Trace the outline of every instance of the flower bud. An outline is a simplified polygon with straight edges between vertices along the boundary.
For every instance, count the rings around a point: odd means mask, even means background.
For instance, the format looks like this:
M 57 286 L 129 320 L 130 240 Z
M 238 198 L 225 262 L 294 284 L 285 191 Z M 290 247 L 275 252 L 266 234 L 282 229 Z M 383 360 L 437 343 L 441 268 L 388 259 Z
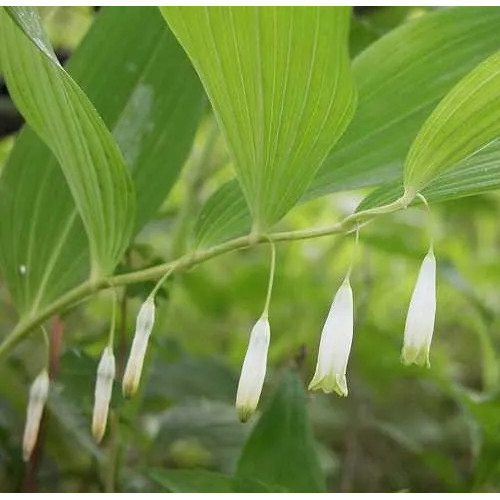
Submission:
M 422 263 L 411 299 L 406 320 L 404 335 L 404 343 L 401 356 L 402 362 L 407 365 L 414 363 L 421 366 L 430 366 L 429 357 L 430 347 L 434 328 L 436 307 L 436 260 L 431 248 Z
M 24 461 L 28 461 L 31 455 L 36 443 L 44 407 L 48 396 L 49 388 L 49 379 L 47 371 L 44 369 L 35 379 L 30 389 L 26 421 L 23 440 L 23 457 Z
M 105 348 L 98 366 L 94 402 L 92 425 L 92 433 L 94 438 L 97 443 L 101 441 L 104 435 L 106 427 L 110 402 L 112 393 L 113 383 L 115 376 L 115 360 L 112 349 L 110 346 Z
M 136 325 L 136 329 L 129 357 L 127 363 L 122 383 L 122 389 L 125 397 L 130 397 L 134 395 L 139 385 L 141 375 L 148 342 L 154 324 L 155 314 L 155 310 L 154 299 L 149 298 L 142 305 L 137 318 Z
M 251 331 L 249 343 L 242 368 L 238 386 L 236 400 L 236 406 L 240 420 L 244 422 L 253 414 L 257 406 L 264 382 L 266 372 L 267 356 L 270 339 L 270 326 L 266 314 L 256 322 Z
M 348 392 L 346 378 L 346 371 L 353 335 L 353 301 L 352 290 L 348 278 L 346 278 L 335 295 L 322 331 L 315 374 L 309 385 L 310 390 L 322 389 L 326 394 L 334 391 L 341 396 L 347 396 Z

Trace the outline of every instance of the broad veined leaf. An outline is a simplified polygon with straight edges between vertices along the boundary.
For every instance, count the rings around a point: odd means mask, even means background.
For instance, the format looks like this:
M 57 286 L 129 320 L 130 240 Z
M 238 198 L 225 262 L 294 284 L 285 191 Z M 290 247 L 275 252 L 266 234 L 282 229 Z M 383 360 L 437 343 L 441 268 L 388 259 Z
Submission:
M 500 50 L 480 64 L 456 85 L 439 104 L 424 124 L 412 145 L 405 163 L 404 178 L 405 193 L 410 199 L 440 173 L 451 167 L 457 168 L 457 162 L 468 157 L 500 136 Z
M 67 70 L 79 83 L 114 134 L 132 174 L 137 194 L 136 231 L 153 215 L 171 188 L 189 151 L 205 98 L 196 74 L 184 52 L 165 24 L 157 9 L 150 7 L 112 7 L 101 10 L 89 32 L 69 61 Z M 89 262 L 87 238 L 62 172 L 55 158 L 33 131 L 26 127 L 19 135 L 0 180 L 0 261 L 4 277 L 20 314 L 33 312 L 56 299 L 65 291 L 78 284 L 88 276 Z
M 4 76 L 12 98 L 28 123 L 49 147 L 59 162 L 87 232 L 91 257 L 91 274 L 94 278 L 112 271 L 130 239 L 135 215 L 135 196 L 131 179 L 119 149 L 103 121 L 82 90 L 60 65 L 46 37 L 36 8 L 14 7 L 0 11 L 0 51 Z
M 458 163 L 451 169 L 445 171 L 432 180 L 421 192 L 430 203 L 439 202 L 478 194 L 495 189 L 500 189 L 500 140 L 496 140 L 483 149 Z M 357 210 L 362 210 L 390 203 L 403 196 L 404 190 L 401 179 L 380 187 L 363 199 Z
M 220 187 L 207 201 L 204 205 L 195 223 L 194 232 L 195 245 L 201 248 L 210 246 L 226 239 L 229 235 L 234 237 L 242 235 L 248 232 L 251 227 L 251 218 L 249 210 L 242 192 L 236 180 L 234 179 L 227 182 Z
M 401 177 L 405 157 L 416 134 L 433 109 L 452 87 L 481 61 L 500 47 L 500 9 L 484 7 L 457 7 L 438 11 L 407 23 L 391 32 L 372 44 L 354 60 L 353 69 L 358 87 L 359 100 L 356 112 L 350 125 L 321 167 L 301 200 L 305 201 L 333 192 L 379 185 Z M 249 226 L 236 228 L 231 221 L 245 219 L 245 206 L 238 202 L 237 207 L 241 212 L 235 213 L 239 187 L 234 181 L 231 190 L 228 186 L 215 193 L 200 214 L 203 219 L 203 231 L 197 225 L 195 241 L 219 241 L 248 232 Z M 219 198 L 232 198 L 232 206 Z
M 353 67 L 359 94 L 359 101 L 354 118 L 345 133 L 319 170 L 304 198 L 308 199 L 335 191 L 378 185 L 399 177 L 412 142 L 426 119 L 444 96 L 467 74 L 479 63 L 500 48 L 500 34 L 498 28 L 500 21 L 500 9 L 484 7 L 458 7 L 438 11 L 407 23 L 392 31 L 370 46 L 355 59 Z
M 297 201 L 306 189 L 323 160 L 345 129 L 354 111 L 355 93 L 350 67 L 347 44 L 350 10 L 343 7 L 311 7 L 209 8 L 162 7 L 162 13 L 190 57 L 206 89 L 232 157 L 237 176 L 249 206 L 255 231 L 265 230 L 280 219 Z
M 237 475 L 243 477 L 251 477 L 266 484 L 275 484 L 291 492 L 324 492 L 326 487 L 324 477 L 320 467 L 310 424 L 307 416 L 306 397 L 301 380 L 294 372 L 288 372 L 283 378 L 270 404 L 257 423 L 244 448 L 238 464 Z M 288 461 L 285 457 L 292 457 Z

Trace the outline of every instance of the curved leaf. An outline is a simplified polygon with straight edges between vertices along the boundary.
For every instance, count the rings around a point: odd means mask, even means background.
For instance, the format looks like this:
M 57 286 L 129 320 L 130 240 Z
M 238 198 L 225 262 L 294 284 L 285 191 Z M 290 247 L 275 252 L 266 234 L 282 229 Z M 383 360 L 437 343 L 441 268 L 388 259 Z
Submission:
M 371 45 L 354 60 L 353 68 L 359 93 L 359 100 L 355 115 L 346 132 L 321 167 L 304 198 L 311 199 L 330 192 L 378 185 L 399 177 L 407 154 L 412 142 L 425 120 L 439 102 L 454 85 L 480 62 L 500 48 L 500 9 L 485 7 L 459 7 L 440 10 L 405 24 L 386 35 Z
M 226 239 L 229 236 L 234 237 L 246 234 L 251 229 L 251 217 L 242 192 L 237 181 L 233 179 L 222 185 L 207 201 L 204 205 L 195 223 L 194 232 L 195 245 L 200 248 L 208 247 Z
M 3 71 L 11 96 L 29 124 L 50 148 L 59 162 L 85 227 L 89 239 L 91 258 L 91 273 L 94 277 L 111 272 L 128 243 L 131 236 L 135 214 L 135 198 L 132 182 L 119 149 L 104 123 L 84 93 L 58 62 L 56 57 L 47 41 L 36 8 L 13 7 L 8 10 L 12 19 L 3 8 L 0 13 L 0 51 Z
M 136 230 L 140 229 L 159 207 L 176 179 L 189 150 L 205 100 L 201 85 L 186 55 L 166 26 L 156 7 L 111 7 L 100 10 L 90 30 L 68 63 L 67 70 L 79 83 L 98 110 L 106 124 L 112 130 L 132 173 L 137 195 Z M 56 160 L 44 144 L 29 127 L 25 127 L 18 137 L 0 178 L 0 262 L 3 274 L 17 308 L 21 314 L 33 313 L 85 279 L 89 271 L 88 245 L 86 235 L 65 179 Z
M 255 230 L 263 230 L 279 220 L 296 202 L 306 189 L 324 158 L 346 128 L 354 110 L 355 94 L 349 63 L 347 40 L 350 9 L 342 7 L 264 7 L 238 8 L 162 7 L 162 13 L 190 57 L 205 87 L 228 145 L 240 183 L 251 211 Z
M 457 168 L 457 162 L 469 156 L 500 136 L 500 50 L 479 65 L 456 85 L 439 104 L 424 124 L 412 145 L 405 164 L 404 180 L 405 190 L 410 198 L 428 184 L 430 180 L 446 169 L 452 167 Z
M 470 157 L 458 163 L 451 169 L 445 171 L 432 180 L 421 192 L 430 203 L 439 202 L 479 194 L 489 190 L 500 189 L 500 140 L 496 140 L 486 147 Z M 404 191 L 401 181 L 398 180 L 380 187 L 363 199 L 357 210 L 363 210 L 389 203 L 402 196 Z M 415 200 L 416 203 L 421 201 Z

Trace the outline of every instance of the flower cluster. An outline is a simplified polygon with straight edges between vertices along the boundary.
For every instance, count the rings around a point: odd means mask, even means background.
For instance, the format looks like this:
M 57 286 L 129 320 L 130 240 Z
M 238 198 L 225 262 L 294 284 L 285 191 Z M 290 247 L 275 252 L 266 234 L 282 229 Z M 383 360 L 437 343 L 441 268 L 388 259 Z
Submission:
M 322 330 L 315 373 L 309 385 L 310 390 L 320 389 L 327 393 L 335 392 L 341 396 L 348 396 L 346 372 L 354 331 L 354 310 L 353 295 L 350 283 L 351 265 L 346 277 L 335 294 Z M 401 359 L 404 364 L 429 365 L 429 353 L 434 327 L 436 307 L 436 260 L 431 246 L 422 263 L 410 302 L 405 327 Z M 265 379 L 270 338 L 270 328 L 268 312 L 274 278 L 275 250 L 271 241 L 272 254 L 270 275 L 264 312 L 252 328 L 248 346 L 242 366 L 236 397 L 236 407 L 240 421 L 247 421 L 256 410 Z M 127 397 L 134 395 L 139 385 L 149 338 L 153 329 L 155 318 L 154 295 L 169 273 L 159 282 L 138 313 L 134 338 L 122 381 L 123 394 Z M 112 349 L 114 329 L 114 313 L 108 346 L 104 350 L 97 369 L 92 426 L 92 434 L 97 442 L 101 441 L 105 433 L 115 374 L 115 360 Z M 37 377 L 31 386 L 23 444 L 23 455 L 25 460 L 29 459 L 36 443 L 43 411 L 49 393 L 49 378 L 46 368 Z
M 310 390 L 322 389 L 326 393 L 336 392 L 340 396 L 348 396 L 346 372 L 352 342 L 354 326 L 354 311 L 353 296 L 348 272 L 347 276 L 336 293 L 334 297 L 322 331 L 315 373 L 309 385 Z M 429 351 L 433 333 L 436 307 L 436 261 L 431 247 L 422 264 L 411 299 L 405 326 L 402 360 L 405 364 L 429 365 Z M 251 332 L 249 344 L 243 364 L 237 393 L 236 406 L 241 420 L 247 420 L 256 409 L 265 377 L 266 364 L 270 335 L 270 327 L 266 316 L 258 320 Z

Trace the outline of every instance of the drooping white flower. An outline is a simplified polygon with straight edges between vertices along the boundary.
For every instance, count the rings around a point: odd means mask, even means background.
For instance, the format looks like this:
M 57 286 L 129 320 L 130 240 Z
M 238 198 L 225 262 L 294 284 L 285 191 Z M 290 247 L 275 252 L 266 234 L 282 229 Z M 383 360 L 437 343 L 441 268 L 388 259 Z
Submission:
M 101 441 L 105 433 L 110 402 L 112 394 L 113 383 L 115 376 L 115 360 L 112 348 L 108 346 L 105 348 L 98 366 L 94 397 L 94 401 L 92 425 L 92 434 L 97 443 Z
M 267 356 L 270 339 L 270 327 L 267 315 L 263 315 L 255 324 L 251 331 L 249 343 L 242 367 L 241 373 L 238 386 L 236 400 L 236 406 L 240 420 L 244 422 L 253 414 L 257 406 L 260 396 L 265 378 L 267 362 Z
M 353 335 L 353 297 L 349 279 L 346 278 L 335 295 L 322 331 L 315 374 L 308 388 L 313 390 L 320 389 L 327 393 L 334 391 L 341 396 L 347 396 L 348 392 L 346 378 L 346 371 Z
M 44 407 L 47 400 L 49 389 L 49 376 L 45 368 L 35 379 L 30 389 L 26 421 L 23 440 L 23 459 L 28 462 L 36 443 Z
M 141 306 L 136 322 L 136 329 L 130 353 L 123 378 L 122 385 L 123 393 L 125 397 L 130 397 L 136 392 L 139 385 L 141 375 L 149 338 L 154 325 L 155 315 L 155 307 L 153 298 L 148 298 Z
M 416 284 L 411 299 L 406 320 L 404 335 L 404 343 L 401 355 L 402 362 L 407 365 L 413 363 L 422 366 L 430 366 L 429 357 L 430 347 L 434 328 L 436 307 L 436 262 L 432 247 L 425 257 L 420 268 Z

